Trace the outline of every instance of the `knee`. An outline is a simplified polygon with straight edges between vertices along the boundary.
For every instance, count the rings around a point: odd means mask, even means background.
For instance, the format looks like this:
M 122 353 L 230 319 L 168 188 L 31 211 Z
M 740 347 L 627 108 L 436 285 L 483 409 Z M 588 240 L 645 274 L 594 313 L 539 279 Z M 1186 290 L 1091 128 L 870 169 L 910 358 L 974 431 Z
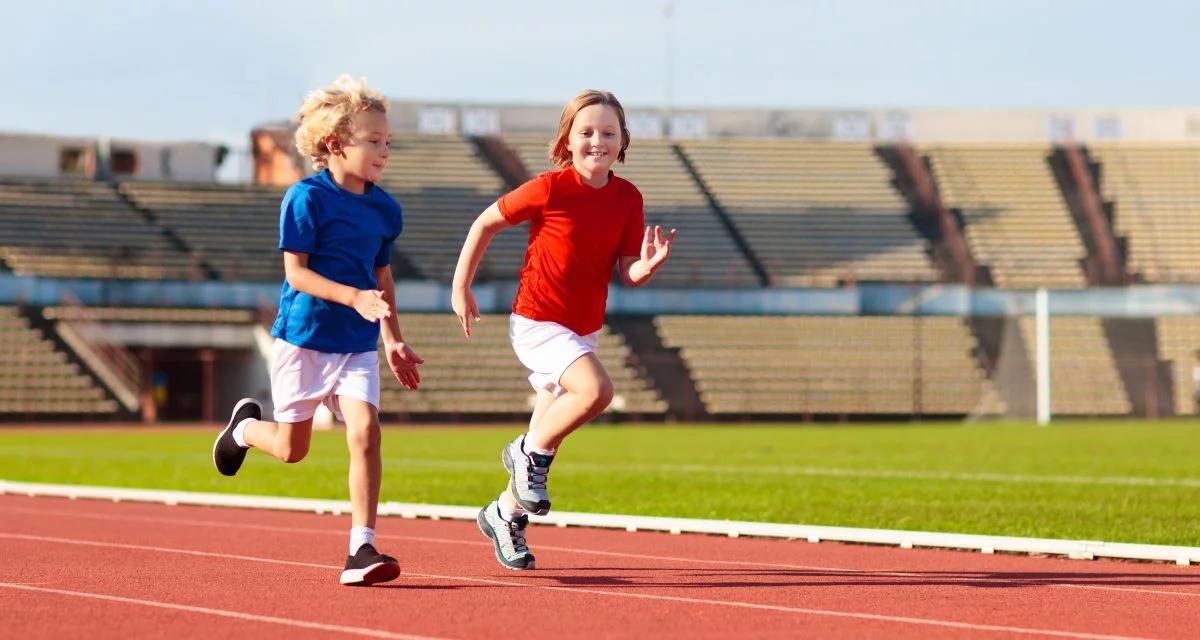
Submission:
M 277 458 L 286 463 L 293 464 L 302 460 L 308 453 L 308 445 L 285 445 L 276 452 Z
M 582 390 L 582 394 L 593 410 L 602 410 L 608 407 L 612 401 L 614 394 L 614 390 L 612 382 L 607 378 L 603 378 L 595 381 Z
M 353 450 L 368 453 L 372 453 L 379 450 L 381 438 L 380 428 L 377 422 L 372 422 L 368 424 L 354 427 L 348 426 L 347 439 L 349 447 Z

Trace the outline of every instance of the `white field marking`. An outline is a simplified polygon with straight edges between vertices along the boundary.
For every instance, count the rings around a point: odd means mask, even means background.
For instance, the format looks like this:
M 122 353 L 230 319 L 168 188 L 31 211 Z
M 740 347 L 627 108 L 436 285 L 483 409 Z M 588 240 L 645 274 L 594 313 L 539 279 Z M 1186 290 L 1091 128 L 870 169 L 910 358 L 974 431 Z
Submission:
M 606 551 L 539 544 L 538 549 L 584 555 L 699 564 L 709 564 L 746 569 L 754 567 L 862 575 L 871 578 L 896 578 L 929 579 L 929 574 L 883 569 L 859 569 L 773 562 L 738 561 L 674 556 L 660 556 L 619 551 Z M 121 521 L 148 522 L 189 527 L 196 526 L 235 528 L 276 533 L 308 533 L 323 536 L 344 536 L 345 532 L 320 528 L 246 524 L 242 522 L 226 522 L 215 520 L 193 520 L 181 518 L 162 518 L 158 516 L 135 515 L 122 517 Z M 1101 591 L 1122 591 L 1194 598 L 1200 598 L 1200 592 L 1161 590 L 1154 588 L 1067 584 L 1067 582 L 1045 581 L 1030 586 L 1049 587 L 1080 588 Z M 99 520 L 113 520 L 112 514 L 80 512 L 76 513 L 63 509 L 29 509 L 0 507 L 0 512 L 61 516 L 65 518 L 87 518 Z M 462 540 L 390 534 L 383 539 L 398 539 L 424 543 L 492 547 L 491 543 L 480 540 Z M 996 585 L 996 579 L 983 576 L 940 576 L 939 580 L 960 585 Z M 325 564 L 312 564 L 290 561 L 263 561 L 323 568 Z M 40 539 L 22 534 L 0 533 L 0 537 Z M 1193 574 L 1162 574 L 1163 579 L 1181 578 L 1186 575 L 1191 579 Z M 197 555 L 203 555 L 204 551 L 193 551 Z M 133 545 L 132 549 L 140 549 L 139 545 Z M 117 545 L 121 543 L 102 543 Z
M 1148 640 L 1143 638 L 1032 628 L 959 622 L 947 620 L 823 609 L 817 609 L 725 600 L 716 600 L 654 594 L 643 594 L 564 586 L 544 585 L 487 578 L 406 572 L 406 576 L 452 581 L 461 581 L 510 587 L 515 587 L 626 598 L 704 605 L 712 605 L 799 614 L 921 625 L 979 631 L 1040 635 L 1087 640 Z M 64 544 L 74 544 L 221 558 L 330 569 L 337 566 L 291 561 L 266 559 L 257 557 L 198 551 L 186 549 L 102 542 L 54 537 L 47 537 L 0 533 L 0 537 Z M 201 609 L 177 605 L 167 605 L 150 601 L 135 601 L 141 603 L 172 608 Z M 218 610 L 202 610 L 210 614 Z M 0 585 L 20 587 L 1 582 Z M 99 596 L 104 599 L 115 598 L 110 596 Z M 413 636 L 399 636 L 407 639 Z
M 653 472 L 701 473 L 767 475 L 791 475 L 821 477 L 848 477 L 853 478 L 973 481 L 1003 483 L 1097 485 L 1200 488 L 1200 478 L 1192 478 L 1121 476 L 1092 476 L 1021 474 L 890 469 L 862 469 L 808 466 L 797 467 L 783 466 L 671 465 L 605 465 L 582 463 L 572 463 L 568 471 L 578 469 L 591 471 L 624 470 Z M 413 466 L 424 466 L 419 464 L 409 463 Z
M 147 545 L 86 540 L 80 539 L 8 533 L 0 533 L 0 538 L 5 538 L 38 542 L 49 542 L 140 551 L 149 551 L 165 553 L 172 553 L 202 557 L 231 559 L 312 568 L 331 569 L 341 569 L 341 566 L 286 560 L 278 560 L 253 556 L 213 552 Z
M 740 568 L 759 567 L 764 568 L 861 574 L 870 577 L 927 579 L 929 575 L 918 572 L 871 569 L 859 569 L 827 566 L 695 558 L 597 550 L 538 544 L 539 549 L 586 555 L 700 564 L 732 566 Z M 345 536 L 344 530 L 298 527 L 150 516 L 121 516 L 122 521 L 150 522 L 186 526 L 208 526 L 222 528 L 228 527 L 282 533 L 300 533 Z M 1190 592 L 1161 589 L 1072 584 L 1046 581 L 1033 586 L 1132 592 L 1172 596 L 1200 597 L 1200 591 Z M 50 509 L 35 509 L 0 507 L 0 511 L 38 515 L 51 515 L 72 518 L 87 518 L 112 521 L 112 514 Z M 490 542 L 395 534 L 389 534 L 382 538 L 443 544 L 493 547 Z M 971 584 L 990 581 L 986 576 L 976 577 L 940 577 L 944 582 Z M 1163 578 L 1193 577 L 1194 573 L 1164 573 Z M 0 537 L 15 535 L 0 533 Z
M 260 615 L 228 610 L 178 604 L 97 593 L 62 589 L 30 586 L 25 584 L 0 582 L 0 588 L 4 588 L 76 597 L 159 608 L 257 622 L 274 624 L 326 632 L 394 640 L 437 640 L 430 637 L 395 633 L 381 630 L 358 627 L 337 625 Z
M 666 472 L 700 474 L 792 475 L 796 476 L 949 481 L 971 481 L 1001 483 L 1032 484 L 1103 485 L 1115 486 L 1200 488 L 1200 478 L 1190 477 L 1100 476 L 1084 476 L 1057 474 L 1038 474 L 890 469 L 863 469 L 811 466 L 750 466 L 683 464 L 606 464 L 582 462 L 573 462 L 560 473 L 587 472 Z M 161 461 L 164 457 L 195 458 L 194 454 L 186 453 L 132 452 L 98 452 L 68 449 L 38 454 L 50 457 L 124 459 L 151 458 Z M 496 466 L 493 462 L 436 460 L 405 458 L 389 458 L 389 463 L 412 467 L 448 470 L 494 470 Z M 305 459 L 306 466 L 330 466 L 344 464 L 344 460 L 329 457 Z
M 1200 597 L 1200 593 L 1196 592 L 1183 592 L 1168 590 L 1161 590 L 1136 587 L 1122 587 L 1091 585 L 1063 584 L 1056 584 L 1054 585 L 1046 585 L 1066 588 L 1089 589 L 1097 590 L 1142 593 L 1161 595 L 1168 595 L 1194 597 Z

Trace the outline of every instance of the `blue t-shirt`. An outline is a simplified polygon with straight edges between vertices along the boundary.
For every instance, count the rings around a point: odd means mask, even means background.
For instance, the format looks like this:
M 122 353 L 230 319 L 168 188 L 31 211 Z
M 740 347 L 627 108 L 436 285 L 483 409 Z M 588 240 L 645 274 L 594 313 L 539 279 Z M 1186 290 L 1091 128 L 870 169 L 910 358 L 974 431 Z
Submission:
M 390 265 L 392 246 L 403 227 L 401 206 L 378 185 L 368 183 L 365 193 L 358 195 L 338 187 L 327 169 L 290 186 L 281 203 L 279 249 L 308 254 L 308 267 L 327 279 L 359 289 L 377 289 L 375 268 Z M 352 307 L 320 299 L 292 288 L 285 278 L 282 285 L 278 312 L 270 335 L 299 347 L 330 353 L 359 353 L 377 350 L 379 323 L 367 321 Z

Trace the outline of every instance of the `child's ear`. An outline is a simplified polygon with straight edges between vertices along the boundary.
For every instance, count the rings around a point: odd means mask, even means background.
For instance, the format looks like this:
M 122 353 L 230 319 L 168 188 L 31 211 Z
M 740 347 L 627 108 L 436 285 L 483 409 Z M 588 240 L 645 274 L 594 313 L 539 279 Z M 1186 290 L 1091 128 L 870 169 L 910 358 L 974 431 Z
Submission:
M 344 156 L 343 146 L 339 137 L 335 134 L 332 134 L 325 137 L 325 143 L 331 155 Z

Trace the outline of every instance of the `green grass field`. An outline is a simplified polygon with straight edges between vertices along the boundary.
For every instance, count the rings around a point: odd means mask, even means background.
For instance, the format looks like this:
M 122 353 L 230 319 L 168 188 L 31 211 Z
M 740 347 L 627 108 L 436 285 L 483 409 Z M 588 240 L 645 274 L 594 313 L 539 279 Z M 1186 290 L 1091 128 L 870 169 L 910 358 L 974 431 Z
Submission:
M 552 476 L 551 492 L 558 510 L 618 513 L 1200 546 L 1200 422 L 1064 422 L 1044 429 L 1027 425 L 648 426 L 644 427 L 590 425 L 575 434 L 561 452 Z M 345 499 L 347 462 L 342 431 L 317 432 L 310 455 L 298 465 L 286 465 L 253 451 L 237 478 L 222 478 L 211 468 L 210 449 L 215 431 L 154 429 L 149 431 L 0 429 L 0 478 L 8 480 Z M 479 506 L 494 498 L 506 482 L 498 451 L 521 427 L 511 428 L 385 428 L 383 500 Z

